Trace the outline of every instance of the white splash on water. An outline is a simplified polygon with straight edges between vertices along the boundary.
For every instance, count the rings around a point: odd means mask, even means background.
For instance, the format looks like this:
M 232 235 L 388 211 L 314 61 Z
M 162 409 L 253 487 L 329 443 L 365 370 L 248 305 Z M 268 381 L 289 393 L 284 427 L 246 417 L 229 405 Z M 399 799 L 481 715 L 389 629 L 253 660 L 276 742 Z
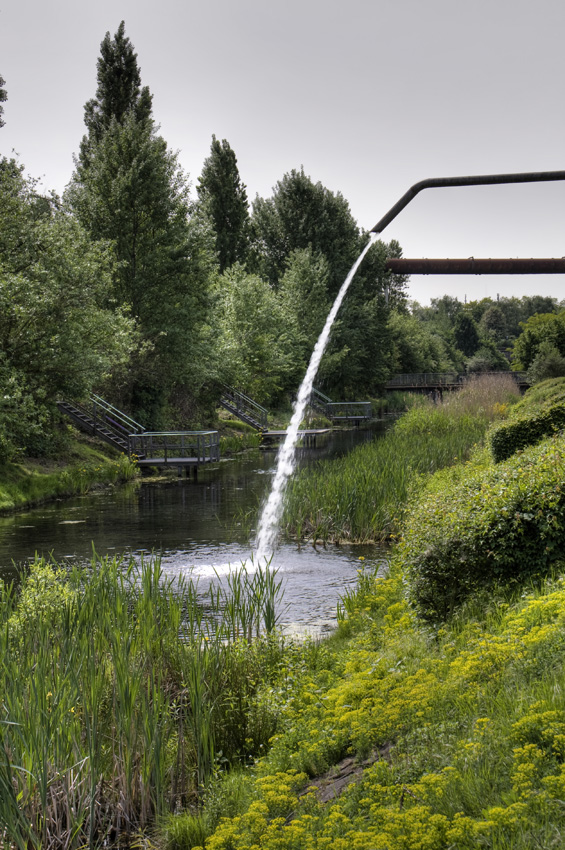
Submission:
M 378 234 L 370 234 L 371 238 L 351 269 L 340 289 L 314 348 L 304 379 L 299 389 L 292 417 L 285 439 L 278 452 L 276 470 L 271 490 L 261 515 L 258 527 L 255 560 L 259 563 L 270 558 L 276 546 L 278 527 L 282 510 L 284 493 L 287 482 L 294 469 L 295 463 L 295 447 L 301 422 L 312 391 L 313 385 L 335 318 L 351 282 L 356 272 L 368 251 L 378 238 Z

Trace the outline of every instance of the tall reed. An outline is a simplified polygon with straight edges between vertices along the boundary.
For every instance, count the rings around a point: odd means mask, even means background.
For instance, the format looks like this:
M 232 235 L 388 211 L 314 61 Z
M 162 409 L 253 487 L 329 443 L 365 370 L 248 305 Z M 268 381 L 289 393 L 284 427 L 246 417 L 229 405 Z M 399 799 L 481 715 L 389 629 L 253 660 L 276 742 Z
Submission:
M 20 848 L 74 848 L 119 842 L 155 822 L 156 817 L 192 801 L 196 804 L 217 767 L 217 753 L 237 762 L 243 745 L 237 735 L 248 727 L 259 687 L 284 646 L 273 631 L 281 587 L 274 570 L 234 571 L 227 586 L 204 605 L 194 582 L 165 580 L 158 559 L 137 563 L 93 558 L 89 569 L 65 572 L 41 559 L 34 564 L 17 593 L 0 583 L 0 834 L 0 840 Z M 265 728 L 265 737 L 255 745 L 265 744 L 274 730 Z

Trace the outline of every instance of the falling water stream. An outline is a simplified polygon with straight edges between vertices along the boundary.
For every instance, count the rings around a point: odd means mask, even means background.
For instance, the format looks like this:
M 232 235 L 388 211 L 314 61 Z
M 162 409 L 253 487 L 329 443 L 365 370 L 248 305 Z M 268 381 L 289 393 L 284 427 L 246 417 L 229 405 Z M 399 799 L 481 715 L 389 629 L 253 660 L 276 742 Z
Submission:
M 299 389 L 287 435 L 278 453 L 276 470 L 271 490 L 260 517 L 257 534 L 255 560 L 259 564 L 270 559 L 276 547 L 278 528 L 282 510 L 284 494 L 287 483 L 295 467 L 295 449 L 300 424 L 304 416 L 306 406 L 310 397 L 317 372 L 330 335 L 332 326 L 345 295 L 360 265 L 370 248 L 378 238 L 378 234 L 371 234 L 370 240 L 352 267 L 340 289 L 313 351 L 305 376 Z

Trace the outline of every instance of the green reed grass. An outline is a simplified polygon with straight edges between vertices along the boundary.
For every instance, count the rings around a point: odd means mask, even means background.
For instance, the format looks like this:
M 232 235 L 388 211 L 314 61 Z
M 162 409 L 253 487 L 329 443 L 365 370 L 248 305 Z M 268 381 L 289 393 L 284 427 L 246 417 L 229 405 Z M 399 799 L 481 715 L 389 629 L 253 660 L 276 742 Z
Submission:
M 493 419 L 504 414 L 507 404 L 520 396 L 511 377 L 481 376 L 456 393 L 449 394 L 440 405 L 424 400 L 401 417 L 383 438 L 357 448 L 346 457 L 322 463 L 299 474 L 290 482 L 282 525 L 285 532 L 298 538 L 328 541 L 351 540 L 359 542 L 387 540 L 398 534 L 402 515 L 409 497 L 418 484 L 419 476 L 431 473 L 466 457 L 473 446 L 482 440 L 488 426 Z
M 261 433 L 256 431 L 237 434 L 223 435 L 220 436 L 220 451 L 222 456 L 232 455 L 248 449 L 258 448 L 261 443 Z
M 6 842 L 19 848 L 74 848 L 126 841 L 167 812 L 199 800 L 217 769 L 219 752 L 224 762 L 235 762 L 266 745 L 274 730 L 264 719 L 260 735 L 258 691 L 280 661 L 285 646 L 274 630 L 281 583 L 268 565 L 255 571 L 234 570 L 226 587 L 203 603 L 195 583 L 164 578 L 158 559 L 138 563 L 93 558 L 90 568 L 65 571 L 38 559 L 17 591 L 0 583 L 0 834 Z

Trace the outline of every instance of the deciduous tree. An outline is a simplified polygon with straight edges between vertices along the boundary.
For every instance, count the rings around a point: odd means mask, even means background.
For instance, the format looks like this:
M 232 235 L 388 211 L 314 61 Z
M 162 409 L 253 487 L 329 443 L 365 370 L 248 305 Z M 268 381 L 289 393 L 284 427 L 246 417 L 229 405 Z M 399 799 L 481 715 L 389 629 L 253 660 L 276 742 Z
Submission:
M 560 355 L 565 356 L 565 309 L 559 313 L 542 313 L 531 316 L 522 326 L 522 332 L 515 342 L 513 349 L 513 362 L 517 369 L 528 370 L 532 365 L 544 343 L 557 350 Z
M 454 325 L 454 329 L 455 343 L 458 349 L 467 357 L 473 356 L 480 346 L 480 340 L 477 326 L 472 316 L 467 311 L 462 311 L 456 314 Z
M 34 438 L 36 451 L 41 428 L 52 416 L 54 403 L 60 396 L 83 397 L 122 364 L 127 361 L 134 342 L 133 322 L 112 300 L 112 277 L 114 263 L 108 243 L 93 243 L 77 221 L 60 209 L 55 199 L 37 196 L 33 181 L 27 180 L 15 161 L 0 160 L 0 370 L 2 406 L 0 417 L 19 445 Z M 24 411 L 23 424 L 11 415 L 19 406 Z
M 277 402 L 285 390 L 295 391 L 302 376 L 301 372 L 300 351 L 296 344 L 297 329 L 291 315 L 284 310 L 281 300 L 268 283 L 255 274 L 249 274 L 241 265 L 235 265 L 225 273 L 219 284 L 220 339 L 219 344 L 225 382 L 234 384 L 259 402 L 268 405 Z
M 391 368 L 394 373 L 447 372 L 453 370 L 454 365 L 449 356 L 442 338 L 427 324 L 420 321 L 415 316 L 393 310 L 389 319 L 388 329 L 390 334 L 392 359 Z
M 311 248 L 315 252 L 324 256 L 328 264 L 329 272 L 328 289 L 330 297 L 334 297 L 359 252 L 359 230 L 352 216 L 347 202 L 340 193 L 334 194 L 319 182 L 315 183 L 302 170 L 289 172 L 277 183 L 271 198 L 265 200 L 258 197 L 253 204 L 252 226 L 253 230 L 253 258 L 258 271 L 276 288 L 285 271 L 288 260 L 293 251 Z

